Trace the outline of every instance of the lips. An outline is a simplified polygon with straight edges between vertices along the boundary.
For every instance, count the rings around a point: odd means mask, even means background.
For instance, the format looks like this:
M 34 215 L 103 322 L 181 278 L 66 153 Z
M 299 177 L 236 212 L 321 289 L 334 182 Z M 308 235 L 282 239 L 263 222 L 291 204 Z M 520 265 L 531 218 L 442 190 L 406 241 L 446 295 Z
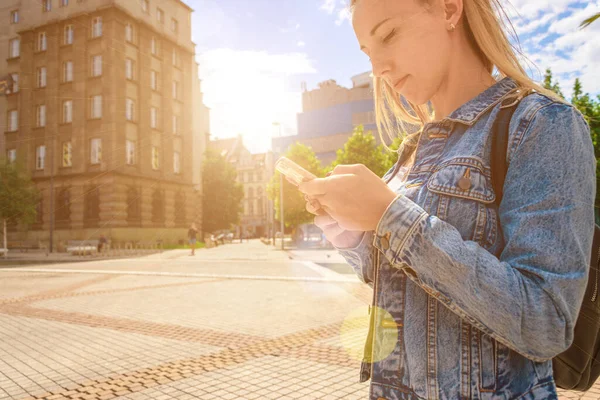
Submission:
M 400 89 L 404 84 L 408 75 L 404 77 L 395 82 L 394 86 L 392 86 L 396 89 Z

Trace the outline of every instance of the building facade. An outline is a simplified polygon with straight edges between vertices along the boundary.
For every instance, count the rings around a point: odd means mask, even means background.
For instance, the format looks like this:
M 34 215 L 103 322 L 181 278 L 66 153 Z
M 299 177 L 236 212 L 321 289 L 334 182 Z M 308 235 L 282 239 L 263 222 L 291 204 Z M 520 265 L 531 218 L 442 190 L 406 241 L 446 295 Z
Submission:
M 247 237 L 270 237 L 273 218 L 273 206 L 267 195 L 267 186 L 273 174 L 273 156 L 272 152 L 253 154 L 244 146 L 242 137 L 238 136 L 234 138 L 216 140 L 210 141 L 209 148 L 222 156 L 235 167 L 237 174 L 237 182 L 243 186 L 244 191 L 243 206 L 239 225 L 235 227 L 236 234 L 245 233 Z
M 272 148 L 277 153 L 284 153 L 291 144 L 298 142 L 306 145 L 312 148 L 323 165 L 329 165 L 336 157 L 336 151 L 342 148 L 351 135 L 355 127 L 362 124 L 366 132 L 371 130 L 379 142 L 375 120 L 372 80 L 368 72 L 352 77 L 353 87 L 349 88 L 338 85 L 333 79 L 320 83 L 317 89 L 308 91 L 304 90 L 302 94 L 302 112 L 297 115 L 297 135 L 272 138 Z
M 195 47 L 191 39 L 191 9 L 180 0 L 151 1 L 109 0 L 6 0 L 0 12 L 0 55 L 0 75 L 11 74 L 16 84 L 3 101 L 0 124 L 3 129 L 1 150 L 8 158 L 26 166 L 42 195 L 36 223 L 26 228 L 13 226 L 12 238 L 48 240 L 52 214 L 54 243 L 71 239 L 95 239 L 102 233 L 115 242 L 136 240 L 172 242 L 185 239 L 186 228 L 193 222 L 201 223 L 200 172 L 208 126 L 208 109 L 202 107 L 200 84 L 194 59 Z

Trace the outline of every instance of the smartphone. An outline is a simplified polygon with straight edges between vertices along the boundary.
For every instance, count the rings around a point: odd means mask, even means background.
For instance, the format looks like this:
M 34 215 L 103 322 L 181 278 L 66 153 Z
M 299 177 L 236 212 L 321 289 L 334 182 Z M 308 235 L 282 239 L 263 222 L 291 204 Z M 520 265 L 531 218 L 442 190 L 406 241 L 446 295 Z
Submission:
M 297 186 L 301 183 L 307 181 L 317 178 L 315 175 L 308 171 L 289 159 L 285 157 L 280 157 L 276 162 L 275 169 L 284 175 L 293 183 Z

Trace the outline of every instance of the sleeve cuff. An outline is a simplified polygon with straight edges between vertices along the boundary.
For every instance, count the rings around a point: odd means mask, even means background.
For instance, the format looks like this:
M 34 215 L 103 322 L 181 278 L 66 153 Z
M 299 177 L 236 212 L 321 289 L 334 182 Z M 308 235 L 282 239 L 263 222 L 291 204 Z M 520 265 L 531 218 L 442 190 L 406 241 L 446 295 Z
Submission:
M 350 248 L 346 248 L 334 247 L 350 264 L 354 266 L 358 276 L 364 283 L 368 283 L 371 280 L 367 273 L 369 265 L 365 265 L 365 262 L 370 262 L 369 255 L 371 251 L 371 245 L 373 234 L 372 230 L 364 233 L 360 242 L 357 246 Z
M 402 252 L 408 239 L 411 235 L 419 222 L 429 215 L 421 207 L 408 198 L 402 195 L 398 195 L 390 204 L 383 214 L 377 226 L 373 240 L 373 245 L 381 251 L 390 262 L 394 263 Z

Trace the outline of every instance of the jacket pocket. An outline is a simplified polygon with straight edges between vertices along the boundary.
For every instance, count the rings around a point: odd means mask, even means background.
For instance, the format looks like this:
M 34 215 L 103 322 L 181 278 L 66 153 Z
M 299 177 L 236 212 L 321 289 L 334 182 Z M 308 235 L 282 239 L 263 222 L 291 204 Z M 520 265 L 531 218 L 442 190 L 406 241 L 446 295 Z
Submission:
M 478 341 L 479 371 L 479 388 L 481 392 L 494 392 L 496 388 L 498 366 L 497 347 L 496 341 L 488 335 L 481 333 L 483 332 L 478 331 Z
M 486 172 L 480 160 L 469 158 L 460 158 L 447 163 L 433 173 L 427 183 L 427 189 L 437 200 L 437 207 L 432 208 L 436 213 L 437 217 L 453 225 L 458 229 L 465 240 L 471 240 L 487 246 L 494 243 L 497 228 L 496 223 L 495 203 L 496 196 L 492 188 L 491 179 Z

